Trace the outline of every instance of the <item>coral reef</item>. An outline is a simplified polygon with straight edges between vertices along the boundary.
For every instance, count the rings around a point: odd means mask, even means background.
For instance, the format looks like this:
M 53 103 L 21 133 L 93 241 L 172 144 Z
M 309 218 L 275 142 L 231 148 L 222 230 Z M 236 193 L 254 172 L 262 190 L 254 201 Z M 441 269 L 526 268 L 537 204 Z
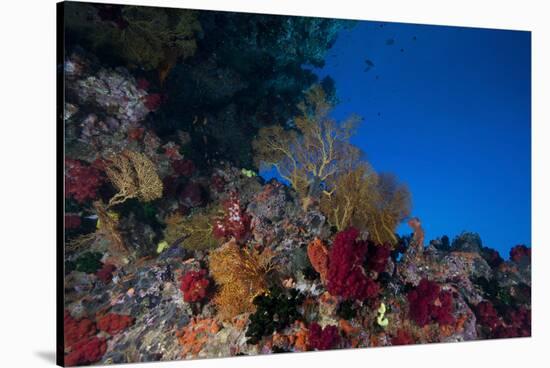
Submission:
M 65 77 L 64 129 L 65 137 L 64 359 L 67 365 L 112 364 L 348 348 L 400 345 L 531 336 L 531 248 L 521 244 L 511 249 L 509 258 L 482 244 L 479 234 L 464 232 L 451 241 L 447 236 L 427 240 L 419 218 L 412 216 L 410 190 L 393 175 L 376 172 L 351 142 L 360 120 L 354 116 L 342 121 L 336 119 L 337 89 L 330 77 L 320 80 L 311 66 L 320 67 L 340 30 L 352 23 L 328 19 L 166 9 L 100 4 L 66 3 L 67 54 L 59 69 Z M 407 222 L 413 234 L 395 234 L 401 223 Z

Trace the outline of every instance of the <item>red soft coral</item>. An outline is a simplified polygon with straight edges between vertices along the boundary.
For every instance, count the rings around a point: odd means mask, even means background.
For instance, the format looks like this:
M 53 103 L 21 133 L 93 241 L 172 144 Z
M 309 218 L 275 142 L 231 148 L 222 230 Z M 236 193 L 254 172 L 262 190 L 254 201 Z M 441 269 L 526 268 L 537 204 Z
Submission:
M 64 225 L 65 229 L 75 229 L 80 227 L 82 222 L 81 219 L 80 215 L 72 213 L 66 213 L 64 217 Z
M 94 322 L 86 318 L 81 319 L 77 320 L 72 317 L 68 311 L 64 311 L 64 338 L 65 348 L 70 348 L 81 341 L 95 335 L 97 331 L 96 326 Z
M 204 194 L 203 190 L 200 184 L 193 182 L 188 182 L 185 186 L 180 194 L 179 199 L 180 197 L 180 203 L 184 206 L 188 208 L 199 207 L 203 205 L 205 201 Z
M 83 340 L 78 343 L 74 345 L 72 351 L 64 357 L 66 367 L 67 366 L 85 365 L 94 363 L 100 360 L 105 353 L 107 347 L 104 339 L 95 336 L 88 339 Z
M 407 296 L 409 303 L 409 315 L 411 319 L 415 321 L 418 325 L 422 327 L 431 322 L 435 322 L 441 325 L 450 325 L 454 323 L 455 319 L 453 315 L 453 299 L 452 294 L 448 291 L 442 291 L 440 287 L 437 283 L 430 281 L 426 279 L 422 279 L 416 289 L 409 292 Z
M 196 302 L 206 298 L 207 290 L 211 282 L 206 278 L 206 270 L 202 269 L 198 271 L 190 271 L 188 272 L 180 278 L 181 284 L 180 289 L 184 295 L 184 300 L 187 302 Z
M 497 314 L 497 313 L 493 305 L 490 301 L 483 301 L 478 303 L 474 310 L 477 318 L 477 322 L 484 327 L 488 328 L 489 330 L 493 330 L 497 328 L 501 323 L 501 321 Z
M 180 160 L 175 160 L 171 162 L 171 165 L 175 173 L 179 175 L 190 177 L 193 174 L 195 170 L 195 166 L 192 160 L 186 159 L 178 159 Z
M 309 346 L 314 349 L 319 350 L 325 350 L 332 349 L 338 346 L 340 342 L 341 338 L 338 331 L 337 327 L 332 325 L 328 325 L 323 328 L 317 323 L 313 322 L 309 327 L 309 333 L 308 338 Z
M 104 282 L 102 283 L 109 284 L 112 279 L 113 274 L 117 267 L 111 264 L 104 264 L 104 266 L 99 270 L 96 273 L 97 278 Z
M 351 228 L 337 234 L 329 254 L 329 265 L 327 277 L 327 288 L 330 294 L 343 297 L 345 299 L 366 299 L 376 297 L 380 289 L 378 283 L 366 276 L 366 272 L 363 265 L 368 249 L 368 245 L 366 241 L 360 241 L 356 240 L 359 234 L 357 229 Z
M 98 328 L 102 331 L 109 333 L 110 335 L 114 335 L 122 331 L 134 323 L 134 319 L 132 316 L 122 315 L 113 313 L 109 313 L 98 318 L 97 323 Z
M 494 338 L 502 338 L 527 337 L 531 336 L 531 311 L 523 306 L 516 308 L 511 308 L 509 307 L 504 311 L 505 319 L 500 318 L 495 309 L 490 301 L 482 301 L 476 306 L 475 311 L 478 323 L 485 328 L 489 337 Z
M 391 246 L 388 244 L 376 244 L 373 242 L 369 242 L 368 248 L 367 261 L 367 269 L 370 271 L 374 271 L 380 273 L 384 271 L 386 267 L 389 258 L 391 254 Z
M 165 98 L 162 94 L 156 93 L 152 93 L 154 94 L 148 94 L 145 98 L 144 104 L 147 108 L 148 110 L 153 111 L 157 110 L 163 102 L 164 102 Z
M 531 248 L 529 248 L 524 245 L 515 245 L 510 251 L 510 259 L 515 262 L 519 262 L 525 260 L 526 260 L 531 263 Z
M 213 235 L 218 238 L 227 238 L 234 237 L 237 242 L 242 242 L 246 240 L 250 232 L 250 226 L 251 218 L 241 207 L 237 193 L 232 192 L 229 199 L 224 202 L 224 206 L 225 214 L 223 218 L 219 218 L 214 221 L 213 231 Z
M 392 337 L 392 345 L 410 345 L 415 343 L 414 340 L 411 335 L 408 331 L 403 329 L 399 329 L 396 334 L 396 335 Z
M 97 198 L 98 190 L 104 182 L 104 178 L 100 170 L 93 166 L 87 165 L 78 160 L 66 158 L 65 161 L 65 196 L 74 198 L 77 202 L 82 203 Z

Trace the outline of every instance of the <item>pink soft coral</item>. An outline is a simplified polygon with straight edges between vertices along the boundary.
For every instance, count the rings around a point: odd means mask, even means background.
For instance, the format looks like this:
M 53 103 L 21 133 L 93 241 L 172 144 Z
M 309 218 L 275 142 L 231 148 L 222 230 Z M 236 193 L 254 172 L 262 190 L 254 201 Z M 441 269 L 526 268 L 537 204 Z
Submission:
M 366 241 L 356 240 L 359 234 L 358 230 L 354 228 L 350 228 L 337 234 L 329 254 L 329 265 L 327 277 L 327 288 L 330 294 L 343 297 L 345 299 L 367 299 L 377 296 L 380 288 L 377 282 L 366 276 L 366 272 L 363 266 L 368 249 L 368 244 Z

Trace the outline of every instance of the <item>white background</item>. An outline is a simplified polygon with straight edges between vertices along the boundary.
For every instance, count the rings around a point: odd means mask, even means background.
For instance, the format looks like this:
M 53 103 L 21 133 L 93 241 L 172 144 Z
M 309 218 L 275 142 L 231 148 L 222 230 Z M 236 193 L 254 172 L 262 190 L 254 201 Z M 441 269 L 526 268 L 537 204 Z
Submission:
M 46 0 L 28 1 L 2 1 L 0 57 L 1 72 L 0 87 L 0 219 L 0 367 L 41 367 L 54 365 L 55 326 L 55 1 Z M 549 51 L 550 39 L 546 1 L 505 1 L 380 0 L 374 2 L 346 0 L 321 1 L 307 0 L 164 0 L 141 1 L 117 1 L 115 2 L 150 5 L 272 13 L 435 24 L 531 30 L 533 45 L 533 338 L 482 342 L 279 355 L 165 363 L 148 363 L 149 367 L 270 367 L 303 366 L 337 367 L 342 366 L 379 367 L 383 366 L 460 367 L 518 367 L 549 366 L 550 355 L 549 295 L 550 243 L 548 234 L 549 180 L 547 171 L 549 156 Z

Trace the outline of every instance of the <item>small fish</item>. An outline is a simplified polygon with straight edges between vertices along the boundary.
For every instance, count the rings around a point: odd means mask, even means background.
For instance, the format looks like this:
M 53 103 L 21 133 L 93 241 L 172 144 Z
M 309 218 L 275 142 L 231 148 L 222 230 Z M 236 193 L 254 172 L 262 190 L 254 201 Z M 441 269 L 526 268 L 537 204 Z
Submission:
M 364 70 L 366 72 L 367 72 L 373 68 L 374 67 L 374 63 L 370 60 L 369 59 L 365 59 L 365 62 L 366 66 Z

